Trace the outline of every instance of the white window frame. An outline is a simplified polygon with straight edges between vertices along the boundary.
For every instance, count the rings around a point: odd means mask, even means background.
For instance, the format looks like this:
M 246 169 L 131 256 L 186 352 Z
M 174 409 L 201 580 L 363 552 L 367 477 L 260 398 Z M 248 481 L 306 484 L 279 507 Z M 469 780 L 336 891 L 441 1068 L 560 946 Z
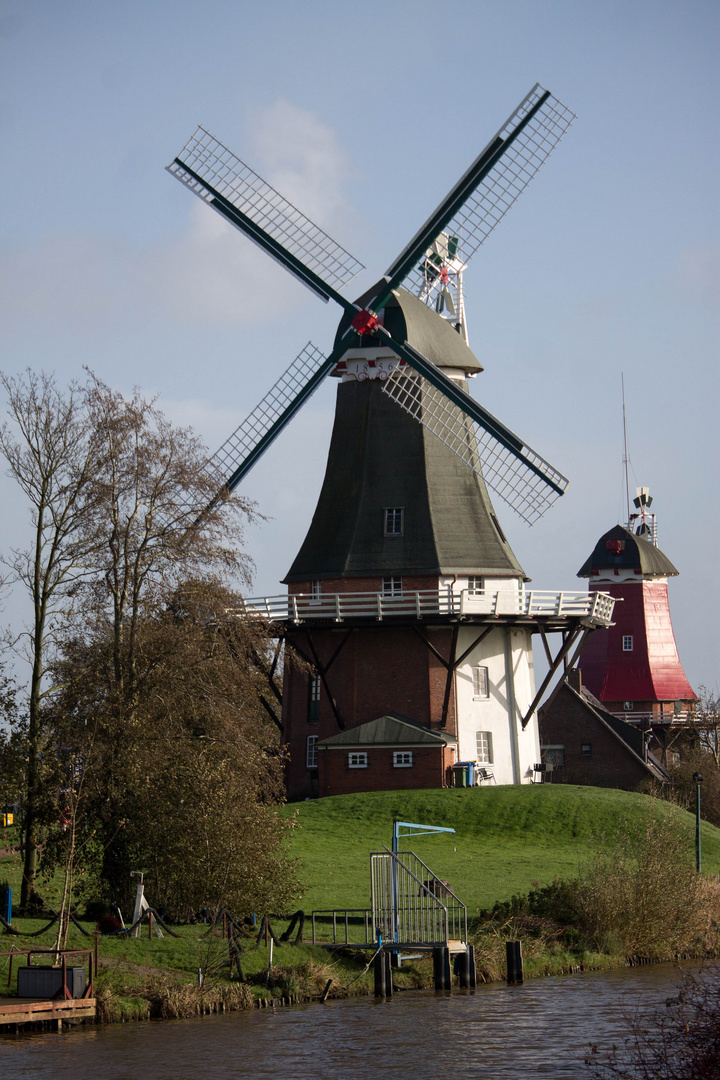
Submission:
M 308 723 L 317 723 L 319 720 L 320 698 L 321 688 L 322 683 L 319 674 L 311 674 L 309 678 L 308 695 L 308 715 L 307 717 Z
M 476 759 L 479 765 L 494 765 L 494 759 L 492 733 L 487 731 L 476 731 L 476 751 L 477 755 Z
M 404 507 L 393 507 L 384 509 L 384 537 L 402 537 L 404 534 Z
M 311 735 L 307 737 L 306 746 L 306 768 L 310 769 L 318 767 L 318 752 L 317 745 L 319 736 L 315 735 Z
M 469 576 L 468 581 L 468 594 L 472 596 L 482 595 L 485 590 L 485 585 L 484 578 L 480 576 Z
M 413 755 L 412 751 L 393 751 L 393 768 L 408 768 L 413 766 Z
M 633 635 L 627 634 L 629 635 L 623 635 L 622 640 L 622 648 L 623 652 L 632 652 L 634 646 Z
M 382 596 L 386 599 L 394 599 L 401 598 L 403 594 L 403 581 L 402 577 L 396 577 L 386 577 L 382 579 Z
M 472 671 L 473 693 L 474 700 L 486 700 L 490 698 L 488 666 L 484 665 L 473 665 Z
M 355 751 L 348 752 L 348 768 L 351 769 L 368 768 L 368 757 L 367 752 Z
M 319 580 L 311 580 L 310 604 L 314 605 L 320 604 L 322 601 L 322 581 L 318 579 Z

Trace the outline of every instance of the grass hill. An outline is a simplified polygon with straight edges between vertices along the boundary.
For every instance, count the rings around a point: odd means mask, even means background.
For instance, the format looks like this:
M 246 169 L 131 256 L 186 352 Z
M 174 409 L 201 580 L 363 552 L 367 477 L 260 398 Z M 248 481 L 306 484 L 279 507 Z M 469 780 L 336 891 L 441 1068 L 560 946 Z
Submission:
M 289 844 L 290 852 L 301 861 L 301 878 L 307 890 L 301 903 L 305 910 L 366 907 L 369 903 L 369 853 L 391 845 L 393 820 L 453 827 L 456 833 L 412 837 L 400 846 L 412 850 L 467 903 L 469 914 L 531 888 L 534 883 L 546 884 L 556 877 L 574 877 L 586 865 L 603 834 L 611 838 L 624 823 L 640 822 L 647 814 L 672 816 L 687 835 L 688 853 L 694 858 L 694 817 L 687 812 L 644 795 L 622 791 L 565 785 L 527 785 L 456 789 L 438 789 L 403 792 L 382 792 L 331 797 L 287 805 L 285 815 L 296 823 Z M 720 829 L 702 823 L 703 872 L 720 873 Z

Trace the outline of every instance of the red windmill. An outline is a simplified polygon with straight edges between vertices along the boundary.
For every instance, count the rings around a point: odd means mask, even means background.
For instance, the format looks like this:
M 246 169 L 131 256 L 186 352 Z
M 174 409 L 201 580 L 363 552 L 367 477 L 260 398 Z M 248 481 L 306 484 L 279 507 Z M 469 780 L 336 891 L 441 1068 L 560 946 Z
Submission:
M 667 578 L 679 575 L 676 568 L 657 546 L 655 516 L 648 513 L 652 501 L 647 488 L 638 488 L 634 504 L 638 512 L 629 516 L 628 526 L 617 525 L 599 539 L 592 554 L 578 572 L 578 577 L 589 577 L 589 590 L 608 593 L 616 599 L 612 626 L 590 636 L 580 661 L 583 683 L 609 710 L 660 735 L 662 744 L 670 725 L 681 720 L 697 697 L 689 683 L 679 658 L 670 615 Z

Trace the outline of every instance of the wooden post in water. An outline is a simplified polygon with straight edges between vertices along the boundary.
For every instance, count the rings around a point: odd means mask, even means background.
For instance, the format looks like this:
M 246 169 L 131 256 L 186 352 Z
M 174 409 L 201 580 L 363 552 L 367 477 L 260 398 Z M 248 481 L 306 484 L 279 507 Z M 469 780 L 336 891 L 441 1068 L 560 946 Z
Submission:
M 476 987 L 476 971 L 474 953 L 474 946 L 468 945 L 465 952 L 458 955 L 457 972 L 458 970 L 460 988 L 473 989 Z
M 523 971 L 521 941 L 511 941 L 506 943 L 507 975 L 507 981 L 508 985 L 523 984 Z
M 385 952 L 381 949 L 376 955 L 373 962 L 374 976 L 374 992 L 376 998 L 383 998 L 387 996 L 386 983 L 386 978 L 387 968 L 385 956 Z
M 434 984 L 436 991 L 448 991 L 452 989 L 449 950 L 447 946 L 438 946 L 433 949 L 433 962 Z

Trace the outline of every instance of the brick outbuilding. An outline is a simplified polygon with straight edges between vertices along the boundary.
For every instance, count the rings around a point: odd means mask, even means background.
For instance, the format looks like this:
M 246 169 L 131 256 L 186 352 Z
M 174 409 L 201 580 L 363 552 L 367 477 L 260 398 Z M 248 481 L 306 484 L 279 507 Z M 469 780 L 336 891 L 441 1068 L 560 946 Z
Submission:
M 648 751 L 644 732 L 612 713 L 582 685 L 580 672 L 574 669 L 551 701 L 538 712 L 542 761 L 550 767 L 544 776 L 553 782 L 634 790 L 644 781 L 652 779 L 662 783 L 667 779 L 667 771 Z
M 396 715 L 387 715 L 321 741 L 317 743 L 319 794 L 323 796 L 367 791 L 441 787 L 451 783 L 451 768 L 456 756 L 450 737 Z

